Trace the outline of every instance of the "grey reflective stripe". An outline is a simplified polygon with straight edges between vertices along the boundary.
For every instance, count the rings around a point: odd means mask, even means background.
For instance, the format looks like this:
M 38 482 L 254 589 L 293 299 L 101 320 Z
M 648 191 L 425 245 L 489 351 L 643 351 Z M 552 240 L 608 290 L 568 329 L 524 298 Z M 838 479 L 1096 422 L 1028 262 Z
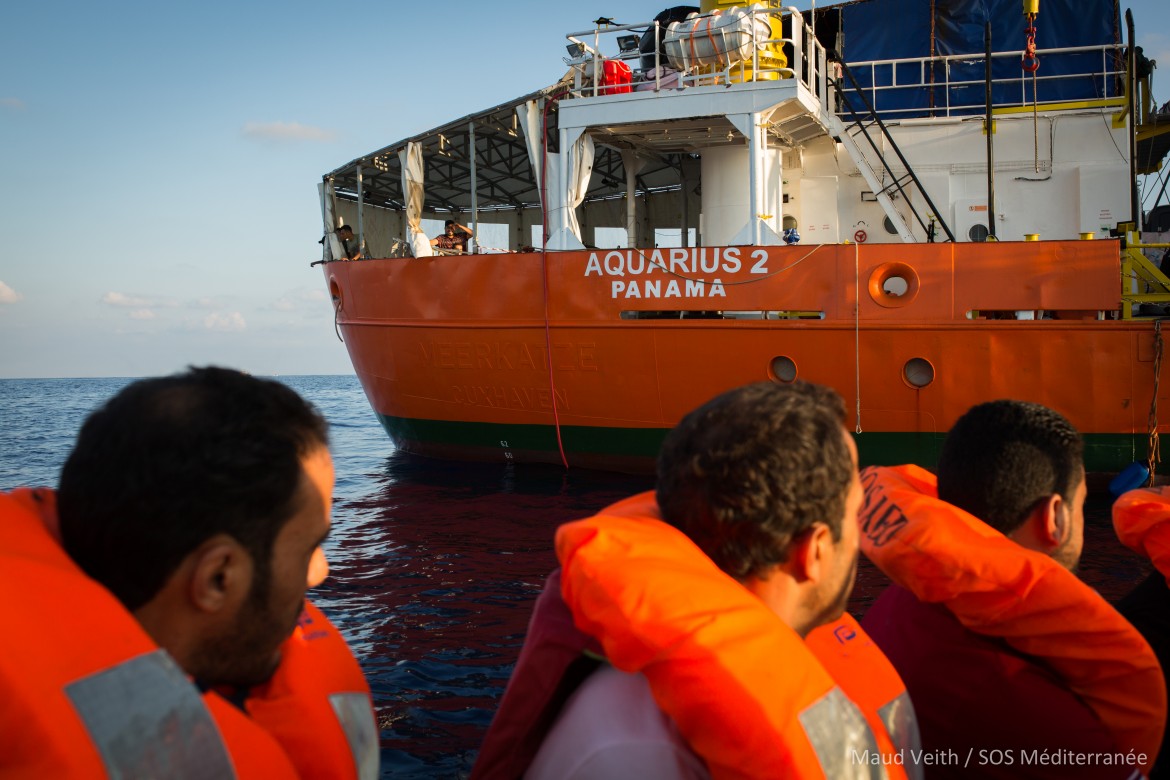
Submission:
M 161 649 L 134 658 L 69 684 L 64 690 L 87 729 L 111 779 L 152 778 L 175 778 L 183 780 L 215 780 L 219 778 L 235 778 L 236 774 L 215 722 L 197 690 L 169 655 Z
M 922 756 L 920 733 L 914 708 L 908 693 L 904 692 L 880 708 L 877 713 L 887 729 L 895 750 L 905 757 Z M 923 780 L 923 767 L 918 761 L 906 760 L 903 765 L 909 780 Z
M 834 688 L 799 714 L 799 720 L 816 753 L 825 777 L 831 780 L 879 780 L 887 777 L 875 739 L 862 713 L 838 688 Z
M 335 714 L 343 729 L 357 768 L 358 780 L 376 780 L 379 775 L 380 754 L 378 734 L 370 699 L 365 693 L 336 693 L 329 696 L 329 700 Z

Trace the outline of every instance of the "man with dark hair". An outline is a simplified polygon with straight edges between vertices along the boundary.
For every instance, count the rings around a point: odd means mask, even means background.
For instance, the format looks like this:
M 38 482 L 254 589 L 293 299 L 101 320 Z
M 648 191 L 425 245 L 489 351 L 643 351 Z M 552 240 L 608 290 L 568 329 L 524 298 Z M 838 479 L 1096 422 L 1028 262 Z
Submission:
M 250 685 L 267 679 L 279 661 L 277 649 L 296 626 L 306 588 L 321 583 L 328 569 L 320 546 L 329 530 L 333 474 L 324 419 L 293 391 L 280 383 L 220 368 L 199 368 L 179 375 L 141 380 L 130 385 L 87 419 L 63 468 L 58 491 L 58 509 L 64 549 L 87 574 L 107 587 L 187 672 L 206 685 Z
M 930 777 L 1130 777 L 1136 764 L 1085 762 L 1081 756 L 1125 753 L 1133 747 L 1132 730 L 1116 712 L 1149 709 L 1152 723 L 1158 709 L 1156 662 L 1140 637 L 1102 598 L 1072 575 L 1082 552 L 1086 490 L 1082 438 L 1064 416 L 1039 404 L 1004 400 L 977 405 L 962 416 L 946 436 L 937 470 L 937 499 L 931 474 L 915 467 L 867 469 L 863 476 L 867 497 L 862 514 L 862 550 L 895 581 L 867 612 L 862 624 L 901 674 L 919 717 L 924 754 L 960 757 L 931 767 Z M 1110 709 L 1109 697 L 1133 696 L 1135 690 L 1149 700 Z M 1148 748 L 1150 733 L 1134 741 Z
M 720 569 L 763 597 L 772 590 L 783 591 L 785 605 L 776 604 L 778 614 L 801 635 L 841 615 L 852 588 L 857 562 L 855 508 L 846 506 L 856 477 L 856 446 L 844 429 L 844 407 L 841 398 L 830 388 L 808 383 L 789 385 L 757 383 L 723 394 L 687 415 L 668 435 L 659 454 L 656 497 L 663 519 L 686 534 Z M 785 572 L 793 552 L 820 546 L 844 553 L 834 558 L 836 569 L 815 588 L 801 594 L 806 582 L 794 581 Z
M 369 778 L 377 773 L 376 731 L 367 684 L 340 634 L 304 595 L 329 573 L 321 545 L 329 531 L 334 475 L 324 418 L 285 384 L 211 366 L 130 384 L 87 418 L 61 473 L 58 492 L 21 490 L 0 495 L 0 593 L 20 603 L 14 614 L 37 601 L 17 595 L 21 586 L 46 595 L 50 612 L 29 607 L 23 647 L 0 653 L 0 682 L 23 677 L 21 687 L 4 686 L 6 709 L 0 715 L 0 734 L 12 734 L 16 720 L 45 725 L 26 729 L 30 753 L 0 738 L 0 764 L 46 776 L 91 776 L 99 765 L 111 776 L 187 776 L 195 764 L 206 774 L 250 776 L 262 765 L 273 778 L 293 772 Z M 66 591 L 77 608 L 63 611 L 51 596 Z
M 1026 548 L 1047 554 L 1072 572 L 1079 562 L 1083 543 L 1083 508 L 1087 492 L 1083 462 L 1084 441 L 1064 416 L 1039 404 L 1002 400 L 975 406 L 958 420 L 945 440 L 937 469 L 939 498 L 968 512 Z
M 451 218 L 445 221 L 443 234 L 431 239 L 431 246 L 449 252 L 466 253 L 469 239 L 474 233 L 471 229 L 458 223 Z
M 784 763 L 792 772 L 862 778 L 881 771 L 849 753 L 868 756 L 875 738 L 857 707 L 842 694 L 802 640 L 813 628 L 840 617 L 853 584 L 857 559 L 857 514 L 862 496 L 853 439 L 845 429 L 841 397 L 828 388 L 799 382 L 789 385 L 761 383 L 726 392 L 687 415 L 666 437 L 659 456 L 657 492 L 637 495 L 557 531 L 557 552 L 563 568 L 550 578 L 534 612 L 526 644 L 480 754 L 472 777 L 573 778 L 701 778 L 722 772 L 751 776 L 774 773 Z M 802 693 L 798 681 L 817 681 Z

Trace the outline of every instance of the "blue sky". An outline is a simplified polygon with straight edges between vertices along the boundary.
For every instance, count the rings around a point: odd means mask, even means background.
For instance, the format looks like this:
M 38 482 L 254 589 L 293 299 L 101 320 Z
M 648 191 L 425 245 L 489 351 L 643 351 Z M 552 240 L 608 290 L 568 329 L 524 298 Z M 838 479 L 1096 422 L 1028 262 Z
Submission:
M 260 374 L 351 373 L 348 355 L 335 336 L 318 260 L 321 229 L 316 185 L 324 172 L 396 140 L 551 83 L 563 73 L 563 34 L 587 28 L 597 15 L 616 16 L 620 22 L 645 21 L 670 4 L 657 0 L 486 3 L 458 0 L 441 4 L 345 0 L 333 3 L 279 2 L 95 3 L 40 1 L 0 5 L 0 288 L 0 377 L 133 376 L 174 372 L 188 364 L 220 363 Z M 1155 74 L 1154 95 L 1170 101 L 1170 5 L 1163 0 L 1132 2 L 1140 46 L 1166 66 Z

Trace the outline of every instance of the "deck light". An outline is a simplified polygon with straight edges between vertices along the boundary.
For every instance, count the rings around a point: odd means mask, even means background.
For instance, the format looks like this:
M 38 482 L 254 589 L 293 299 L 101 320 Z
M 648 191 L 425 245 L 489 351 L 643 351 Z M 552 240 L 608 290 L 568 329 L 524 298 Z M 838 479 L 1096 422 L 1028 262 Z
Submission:
M 636 51 L 639 46 L 639 40 L 637 36 L 633 35 L 628 35 L 624 36 L 618 36 L 616 40 L 621 53 L 630 53 Z

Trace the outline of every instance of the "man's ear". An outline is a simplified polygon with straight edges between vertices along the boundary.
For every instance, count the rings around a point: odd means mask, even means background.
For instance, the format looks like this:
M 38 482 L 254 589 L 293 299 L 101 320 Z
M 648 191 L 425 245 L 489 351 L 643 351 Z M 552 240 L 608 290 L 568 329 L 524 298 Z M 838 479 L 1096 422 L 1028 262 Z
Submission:
M 1037 534 L 1042 543 L 1051 548 L 1059 547 L 1065 540 L 1070 532 L 1069 519 L 1069 513 L 1064 510 L 1064 502 L 1060 494 L 1053 494 L 1041 503 L 1034 512 L 1032 519 Z
M 188 591 L 192 606 L 199 611 L 214 613 L 241 602 L 250 591 L 253 573 L 253 564 L 251 557 L 239 542 L 225 534 L 218 534 L 205 542 L 191 554 L 192 563 Z
M 829 564 L 829 555 L 833 540 L 830 529 L 826 524 L 817 522 L 794 542 L 789 561 L 792 565 L 790 573 L 798 582 L 805 581 L 818 582 L 827 575 Z

